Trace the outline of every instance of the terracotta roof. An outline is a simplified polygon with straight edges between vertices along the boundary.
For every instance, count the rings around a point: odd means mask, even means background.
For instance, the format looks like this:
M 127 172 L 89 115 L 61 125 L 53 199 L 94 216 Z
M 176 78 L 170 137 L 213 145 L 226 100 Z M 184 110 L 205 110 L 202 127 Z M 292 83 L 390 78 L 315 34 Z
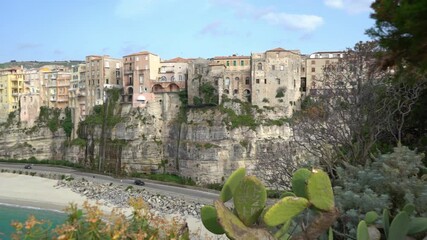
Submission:
M 188 59 L 183 58 L 179 57 L 177 57 L 175 58 L 163 61 L 161 62 L 168 63 L 186 63 L 190 60 Z

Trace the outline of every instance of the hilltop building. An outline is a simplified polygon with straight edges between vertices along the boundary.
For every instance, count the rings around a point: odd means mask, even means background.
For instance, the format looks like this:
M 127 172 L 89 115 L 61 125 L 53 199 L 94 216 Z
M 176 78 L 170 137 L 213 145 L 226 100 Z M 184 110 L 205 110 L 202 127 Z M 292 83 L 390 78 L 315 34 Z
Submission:
M 0 122 L 3 122 L 7 120 L 9 113 L 19 109 L 19 96 L 25 93 L 24 80 L 24 74 L 22 68 L 10 68 L 8 69 L 4 69 L 0 70 Z
M 111 57 L 107 55 L 99 56 L 95 55 L 86 56 L 85 66 L 85 82 L 84 86 L 86 99 L 85 106 L 86 107 L 85 114 L 89 114 L 89 112 L 94 106 L 103 104 L 105 100 L 105 89 L 113 88 L 120 88 L 123 86 L 122 77 L 122 68 L 123 64 L 121 59 L 116 59 Z

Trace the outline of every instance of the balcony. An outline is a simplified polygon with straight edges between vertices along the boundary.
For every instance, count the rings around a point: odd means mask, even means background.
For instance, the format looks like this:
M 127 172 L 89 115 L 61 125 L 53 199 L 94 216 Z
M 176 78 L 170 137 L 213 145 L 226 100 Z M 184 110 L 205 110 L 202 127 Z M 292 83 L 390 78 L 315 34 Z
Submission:
M 78 93 L 77 91 L 77 96 L 80 97 L 85 97 L 86 95 L 87 94 L 83 91 L 79 91 Z
M 121 85 L 111 84 L 104 84 L 103 87 L 104 85 L 104 89 L 121 88 L 123 87 Z
M 126 69 L 128 70 L 124 70 L 124 74 L 128 74 L 127 75 L 129 74 L 133 74 L 133 70 Z

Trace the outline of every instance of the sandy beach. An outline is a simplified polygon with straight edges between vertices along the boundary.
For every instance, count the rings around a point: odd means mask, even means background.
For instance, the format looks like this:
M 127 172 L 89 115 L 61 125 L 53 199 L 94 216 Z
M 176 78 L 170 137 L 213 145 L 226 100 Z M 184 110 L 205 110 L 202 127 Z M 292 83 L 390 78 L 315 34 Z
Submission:
M 96 201 L 88 199 L 86 197 L 74 192 L 70 189 L 56 186 L 57 180 L 33 176 L 8 173 L 2 172 L 4 173 L 0 173 L 0 203 L 12 204 L 16 205 L 38 207 L 38 208 L 54 210 L 64 210 L 71 203 L 75 203 L 80 207 L 82 207 L 84 202 L 87 201 L 92 204 L 96 204 Z M 209 239 L 224 239 L 220 237 L 211 234 L 205 229 L 200 220 L 191 216 L 182 216 L 187 222 L 191 233 L 198 232 Z M 106 205 L 101 203 L 101 209 L 108 214 L 116 206 Z M 120 208 L 126 215 L 130 213 L 130 209 L 126 208 Z

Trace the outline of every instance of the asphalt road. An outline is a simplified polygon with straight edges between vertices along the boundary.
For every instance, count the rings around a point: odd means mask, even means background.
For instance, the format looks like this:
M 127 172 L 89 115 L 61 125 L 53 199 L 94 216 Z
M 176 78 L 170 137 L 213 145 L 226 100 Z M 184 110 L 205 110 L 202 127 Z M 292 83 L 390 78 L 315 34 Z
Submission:
M 205 190 L 184 186 L 172 186 L 168 184 L 164 184 L 160 182 L 142 179 L 146 184 L 143 186 L 138 186 L 134 185 L 134 179 L 127 178 L 119 179 L 104 175 L 93 173 L 79 171 L 71 168 L 63 167 L 54 167 L 43 165 L 32 165 L 32 169 L 23 169 L 26 164 L 12 163 L 2 163 L 0 165 L 0 169 L 7 169 L 19 171 L 25 171 L 41 173 L 51 173 L 69 175 L 76 179 L 84 178 L 94 182 L 104 183 L 111 182 L 120 185 L 131 185 L 135 188 L 145 188 L 149 191 L 164 195 L 175 196 L 179 196 L 186 199 L 206 204 L 212 204 L 214 200 L 218 199 L 218 193 L 214 191 Z

